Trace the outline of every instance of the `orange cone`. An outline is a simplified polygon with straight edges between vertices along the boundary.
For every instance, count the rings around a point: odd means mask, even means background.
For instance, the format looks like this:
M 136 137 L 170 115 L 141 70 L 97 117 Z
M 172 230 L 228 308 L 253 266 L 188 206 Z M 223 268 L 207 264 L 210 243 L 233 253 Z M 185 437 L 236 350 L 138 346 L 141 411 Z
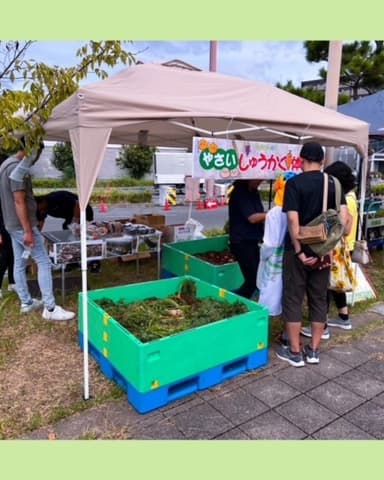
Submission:
M 197 210 L 203 210 L 204 208 L 204 202 L 200 199 L 199 198 L 197 206 Z
M 164 211 L 169 211 L 171 210 L 171 206 L 170 205 L 167 196 L 165 200 Z
M 102 213 L 106 213 L 108 210 L 108 208 L 104 200 L 105 199 L 102 199 L 99 206 L 99 211 Z

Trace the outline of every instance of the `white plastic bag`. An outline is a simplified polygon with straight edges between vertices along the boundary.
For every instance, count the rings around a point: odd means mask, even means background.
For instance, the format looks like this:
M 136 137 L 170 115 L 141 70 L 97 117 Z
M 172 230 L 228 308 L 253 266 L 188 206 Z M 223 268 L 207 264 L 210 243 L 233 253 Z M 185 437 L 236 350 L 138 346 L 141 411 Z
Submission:
M 186 226 L 193 226 L 194 228 L 193 239 L 199 239 L 206 238 L 206 237 L 202 232 L 204 228 L 204 225 L 199 222 L 198 221 L 191 218 L 189 218 L 185 223 Z
M 287 227 L 287 219 L 285 214 L 280 206 L 275 206 L 267 213 L 264 232 L 263 243 L 260 249 L 260 260 L 257 275 L 257 287 L 260 292 L 258 303 L 267 307 L 271 316 L 280 315 L 282 310 L 281 302 L 282 298 L 282 268 L 284 248 L 283 245 Z

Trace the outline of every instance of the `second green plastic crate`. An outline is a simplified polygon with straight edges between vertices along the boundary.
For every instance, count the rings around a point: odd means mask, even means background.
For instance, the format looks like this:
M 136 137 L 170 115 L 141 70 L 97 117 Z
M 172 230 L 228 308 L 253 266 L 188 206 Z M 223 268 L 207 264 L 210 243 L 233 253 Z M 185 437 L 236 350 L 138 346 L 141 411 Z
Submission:
M 221 252 L 228 249 L 228 235 L 213 237 L 173 243 L 163 245 L 162 250 L 162 269 L 176 276 L 187 275 L 191 275 L 214 285 L 230 290 L 234 290 L 240 287 L 244 281 L 238 262 L 234 262 L 221 265 L 214 265 L 196 256 L 195 255 L 212 251 Z

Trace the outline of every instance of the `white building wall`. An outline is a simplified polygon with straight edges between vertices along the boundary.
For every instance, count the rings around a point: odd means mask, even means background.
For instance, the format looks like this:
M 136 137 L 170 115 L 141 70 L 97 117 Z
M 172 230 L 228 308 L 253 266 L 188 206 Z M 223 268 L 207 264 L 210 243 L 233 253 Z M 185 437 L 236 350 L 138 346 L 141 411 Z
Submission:
M 99 172 L 98 179 L 113 179 L 127 176 L 128 173 L 126 169 L 121 169 L 116 163 L 116 159 L 119 153 L 121 146 L 119 145 L 112 145 L 107 147 L 105 155 Z M 37 178 L 60 178 L 63 174 L 52 165 L 53 149 L 53 144 L 46 145 L 39 159 L 31 170 L 32 175 Z

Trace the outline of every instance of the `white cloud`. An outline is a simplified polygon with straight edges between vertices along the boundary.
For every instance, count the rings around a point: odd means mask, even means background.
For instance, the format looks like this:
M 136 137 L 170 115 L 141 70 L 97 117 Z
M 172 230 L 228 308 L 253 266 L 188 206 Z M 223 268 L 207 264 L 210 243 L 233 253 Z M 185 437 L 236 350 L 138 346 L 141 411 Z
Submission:
M 291 79 L 295 86 L 300 86 L 301 81 L 318 78 L 318 70 L 326 64 L 310 64 L 305 59 L 305 52 L 302 41 L 218 41 L 217 63 L 219 72 L 252 79 L 273 84 L 279 82 L 284 84 Z M 146 62 L 161 62 L 177 58 L 204 70 L 209 70 L 209 54 L 210 46 L 209 41 L 141 41 L 126 44 L 125 48 L 137 54 L 137 59 Z M 36 59 L 51 64 L 62 66 L 68 66 L 76 62 L 75 52 L 84 42 L 67 41 L 63 42 L 54 42 L 42 41 L 36 43 L 31 50 L 30 55 Z M 96 77 L 92 76 L 87 81 L 95 81 Z M 121 70 L 121 66 L 116 70 Z
M 296 86 L 300 86 L 301 81 L 318 78 L 318 72 L 325 63 L 319 64 L 311 64 L 305 60 L 304 42 L 256 41 L 218 41 L 217 61 L 219 72 L 248 78 L 274 84 L 278 82 L 285 84 L 290 79 Z M 209 41 L 204 42 L 135 42 L 134 47 L 139 51 L 143 51 L 137 57 L 143 61 L 163 61 L 178 58 L 205 70 L 209 69 Z

